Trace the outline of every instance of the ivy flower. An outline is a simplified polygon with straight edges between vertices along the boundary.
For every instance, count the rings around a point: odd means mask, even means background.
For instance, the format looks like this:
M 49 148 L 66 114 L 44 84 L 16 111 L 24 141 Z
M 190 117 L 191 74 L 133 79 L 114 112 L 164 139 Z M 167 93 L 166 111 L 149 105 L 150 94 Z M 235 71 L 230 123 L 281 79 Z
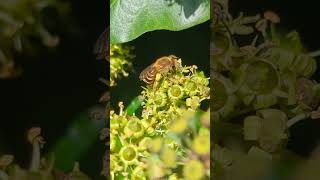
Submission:
M 183 169 L 183 173 L 186 180 L 199 180 L 204 176 L 205 172 L 204 173 L 204 168 L 201 162 L 197 160 L 192 160 L 188 162 L 187 162 Z
M 114 86 L 117 85 L 117 80 L 121 78 L 126 77 L 129 75 L 128 71 L 131 71 L 132 65 L 132 59 L 135 57 L 131 52 L 133 48 L 134 47 L 128 46 L 130 45 L 111 44 L 110 49 L 110 86 Z

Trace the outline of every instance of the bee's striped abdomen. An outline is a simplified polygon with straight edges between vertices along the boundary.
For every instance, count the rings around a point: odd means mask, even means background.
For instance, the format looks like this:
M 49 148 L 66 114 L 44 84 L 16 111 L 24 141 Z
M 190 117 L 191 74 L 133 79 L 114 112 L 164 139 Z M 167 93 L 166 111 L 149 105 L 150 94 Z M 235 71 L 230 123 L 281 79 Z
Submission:
M 155 67 L 153 67 L 153 64 L 151 65 L 141 72 L 140 77 L 139 75 L 140 80 L 141 80 L 148 84 L 153 84 L 153 83 L 155 79 L 156 73 L 157 75 L 157 71 Z

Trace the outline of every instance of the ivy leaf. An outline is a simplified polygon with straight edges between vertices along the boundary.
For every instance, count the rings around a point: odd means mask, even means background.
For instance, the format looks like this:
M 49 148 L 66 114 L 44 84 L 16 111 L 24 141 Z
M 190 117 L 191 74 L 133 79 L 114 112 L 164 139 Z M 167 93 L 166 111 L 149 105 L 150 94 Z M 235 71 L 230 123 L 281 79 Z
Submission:
M 129 115 L 133 115 L 141 106 L 143 101 L 142 97 L 138 96 L 134 98 L 131 102 L 126 109 L 127 114 Z
M 164 30 L 179 31 L 202 23 L 210 19 L 210 4 L 209 0 L 139 0 L 110 0 L 110 15 L 111 19 L 110 26 L 110 43 L 114 44 L 127 42 L 132 40 L 147 32 L 157 30 Z

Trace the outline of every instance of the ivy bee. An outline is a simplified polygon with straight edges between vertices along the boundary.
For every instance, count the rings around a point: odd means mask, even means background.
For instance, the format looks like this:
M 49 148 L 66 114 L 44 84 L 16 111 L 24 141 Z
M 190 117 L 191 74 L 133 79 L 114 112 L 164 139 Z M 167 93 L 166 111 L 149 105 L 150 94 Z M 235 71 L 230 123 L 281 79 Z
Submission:
M 150 85 L 153 84 L 156 80 L 160 79 L 161 75 L 165 74 L 171 71 L 180 66 L 180 62 L 179 64 L 180 59 L 177 57 L 173 55 L 168 55 L 170 56 L 165 56 L 157 59 L 154 63 L 150 65 L 142 71 L 139 77 L 139 79 Z

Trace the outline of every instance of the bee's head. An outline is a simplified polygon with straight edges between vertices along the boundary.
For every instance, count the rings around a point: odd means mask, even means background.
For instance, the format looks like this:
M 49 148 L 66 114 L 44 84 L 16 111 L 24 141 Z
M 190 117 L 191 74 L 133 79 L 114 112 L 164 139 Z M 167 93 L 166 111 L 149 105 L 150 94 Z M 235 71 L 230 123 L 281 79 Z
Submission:
M 183 66 L 180 64 L 182 63 L 181 60 L 182 59 L 174 55 L 170 55 L 167 57 L 169 57 L 172 63 L 172 66 L 177 69 Z

